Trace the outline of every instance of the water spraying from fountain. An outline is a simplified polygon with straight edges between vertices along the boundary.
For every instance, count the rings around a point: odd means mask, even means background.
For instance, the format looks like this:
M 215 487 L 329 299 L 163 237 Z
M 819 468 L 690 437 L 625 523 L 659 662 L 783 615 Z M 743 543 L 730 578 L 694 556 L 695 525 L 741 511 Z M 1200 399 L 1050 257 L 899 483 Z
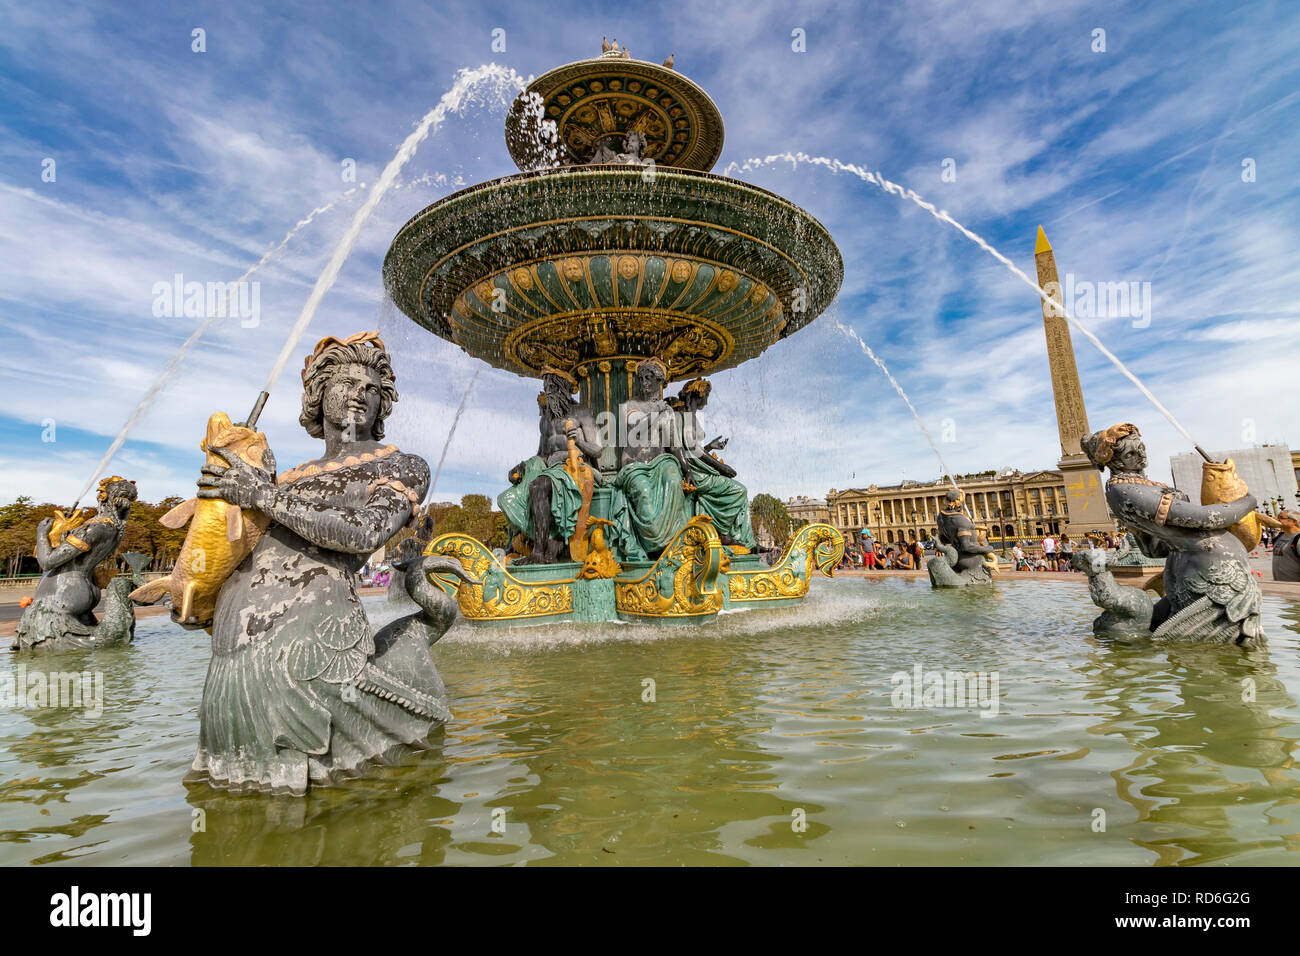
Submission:
M 432 496 L 437 486 L 438 480 L 459 421 L 465 409 L 474 385 L 482 370 L 482 365 L 476 367 L 474 372 L 466 387 L 454 416 L 430 485 L 428 496 Z
M 856 164 L 847 164 L 837 159 L 790 152 L 746 159 L 743 163 L 732 162 L 722 173 L 727 176 L 780 162 L 787 162 L 794 166 L 801 162 L 824 167 L 834 172 L 848 172 L 886 192 L 912 202 L 939 220 L 951 226 L 1007 267 L 1014 275 L 1035 290 L 1040 297 L 1069 321 L 1122 373 L 1131 381 L 1148 400 L 1193 447 L 1208 461 L 1208 455 L 1174 416 L 1117 356 L 1108 349 L 1095 334 L 1064 308 L 1063 304 L 1040 286 L 1009 259 L 980 236 L 911 190 L 889 180 L 880 174 Z
M 503 100 L 505 90 L 516 91 L 526 88 L 526 81 L 512 69 L 494 64 L 486 64 L 474 69 L 461 69 L 453 86 L 443 95 L 437 106 L 425 115 L 402 143 L 375 183 L 327 262 L 291 330 L 275 362 L 247 421 L 249 427 L 254 426 L 271 390 L 314 316 L 324 296 L 332 286 L 356 242 L 363 227 L 387 191 L 393 186 L 402 168 L 414 155 L 419 145 L 432 130 L 440 126 L 449 112 L 461 110 L 467 99 L 480 84 L 490 81 L 497 96 Z
M 954 489 L 960 490 L 929 431 L 917 410 L 904 390 L 885 364 L 874 352 L 856 331 L 842 323 L 838 318 L 832 318 L 833 323 L 837 329 L 856 342 L 867 356 L 872 360 L 888 379 L 894 389 L 910 410 L 918 426 L 933 450 L 945 476 L 949 479 Z
M 334 200 L 314 209 L 292 227 L 278 244 L 272 247 L 229 286 L 224 305 L 205 318 L 185 340 L 152 385 L 132 411 L 76 498 L 73 508 L 74 513 L 79 504 L 119 450 L 138 421 L 161 393 L 188 351 L 218 319 L 228 314 L 231 300 L 235 297 L 241 284 L 280 253 L 294 236 L 317 217 L 329 211 L 338 204 L 352 197 L 359 187 L 353 187 Z

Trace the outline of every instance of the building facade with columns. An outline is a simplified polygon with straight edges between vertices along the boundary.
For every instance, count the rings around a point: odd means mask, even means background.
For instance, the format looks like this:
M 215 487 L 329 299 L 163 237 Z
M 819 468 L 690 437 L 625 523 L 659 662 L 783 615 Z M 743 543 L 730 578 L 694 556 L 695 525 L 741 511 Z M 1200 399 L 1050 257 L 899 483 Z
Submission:
M 786 508 L 790 518 L 796 521 L 802 520 L 811 523 L 830 523 L 830 512 L 826 501 L 822 499 L 816 499 L 805 496 L 795 496 L 787 499 Z
M 985 529 L 994 545 L 1009 544 L 1021 538 L 1032 540 L 1049 534 L 1058 535 L 1067 528 L 1069 513 L 1064 473 L 1058 469 L 1023 472 L 1009 469 L 970 476 L 958 476 L 957 483 L 965 495 L 965 503 L 977 526 Z M 844 534 L 847 542 L 860 542 L 863 529 L 869 529 L 874 538 L 885 545 L 937 537 L 936 517 L 952 484 L 940 479 L 931 483 L 908 481 L 895 485 L 840 490 L 832 489 L 827 496 L 829 523 Z

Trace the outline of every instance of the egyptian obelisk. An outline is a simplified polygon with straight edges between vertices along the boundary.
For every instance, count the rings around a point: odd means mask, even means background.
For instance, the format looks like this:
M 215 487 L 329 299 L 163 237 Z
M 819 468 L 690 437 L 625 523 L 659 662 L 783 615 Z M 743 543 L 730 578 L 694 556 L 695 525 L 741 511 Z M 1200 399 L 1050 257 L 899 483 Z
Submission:
M 1099 473 L 1082 453 L 1080 439 L 1090 431 L 1068 323 L 1062 308 L 1062 293 L 1053 251 L 1040 224 L 1038 229 L 1035 252 L 1038 285 L 1051 296 L 1052 302 L 1042 300 L 1042 310 L 1061 449 L 1058 465 L 1064 476 L 1068 517 L 1065 532 L 1077 539 L 1090 531 L 1112 531 L 1116 526 L 1109 514 Z

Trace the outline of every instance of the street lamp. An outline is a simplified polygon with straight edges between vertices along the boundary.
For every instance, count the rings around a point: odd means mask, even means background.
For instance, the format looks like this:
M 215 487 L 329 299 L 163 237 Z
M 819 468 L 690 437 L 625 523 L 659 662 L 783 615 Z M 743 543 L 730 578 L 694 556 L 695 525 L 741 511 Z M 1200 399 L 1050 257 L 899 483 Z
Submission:
M 884 540 L 883 517 L 883 512 L 882 505 L 877 503 L 874 508 L 877 525 L 877 540 L 883 544 Z
M 998 525 L 998 532 L 1001 543 L 1001 556 L 1005 558 L 1007 554 L 1005 544 L 1005 531 L 1002 523 L 1003 515 L 1002 507 L 995 507 L 994 512 Z
M 916 510 L 912 508 L 910 515 L 913 527 L 914 539 L 915 540 L 919 541 L 919 533 L 917 527 L 917 518 L 918 514 Z

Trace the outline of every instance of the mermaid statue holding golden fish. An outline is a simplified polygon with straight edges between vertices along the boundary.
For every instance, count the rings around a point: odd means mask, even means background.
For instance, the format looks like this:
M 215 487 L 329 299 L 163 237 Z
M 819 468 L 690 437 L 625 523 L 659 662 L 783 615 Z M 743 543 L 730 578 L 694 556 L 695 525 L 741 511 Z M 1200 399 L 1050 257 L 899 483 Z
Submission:
M 60 512 L 38 524 L 35 556 L 43 573 L 32 602 L 24 612 L 17 627 L 14 649 L 21 651 L 100 647 L 131 642 L 134 632 L 134 612 L 128 594 L 133 584 L 144 582 L 126 575 L 106 581 L 95 573 L 117 550 L 123 537 L 129 512 L 137 497 L 136 483 L 115 475 L 99 481 L 96 509 L 75 510 L 65 516 Z M 97 620 L 93 612 L 107 586 L 103 619 Z
M 211 623 L 213 653 L 200 707 L 200 742 L 190 777 L 225 789 L 265 789 L 295 793 L 357 773 L 370 762 L 391 760 L 423 746 L 430 732 L 449 717 L 443 685 L 428 650 L 454 620 L 454 607 L 438 588 L 428 586 L 428 572 L 438 570 L 466 577 L 458 561 L 422 556 L 408 568 L 418 612 L 373 632 L 358 596 L 358 573 L 366 558 L 416 518 L 431 477 L 425 460 L 383 443 L 384 423 L 398 397 L 389 354 L 375 332 L 366 332 L 344 339 L 324 338 L 304 363 L 301 423 L 311 436 L 325 440 L 324 455 L 275 477 L 269 450 L 259 468 L 225 447 L 209 447 L 225 464 L 206 464 L 199 480 L 199 504 L 216 499 L 268 519 L 252 550 L 220 586 Z
M 1111 470 L 1106 486 L 1107 503 L 1121 524 L 1127 527 L 1145 556 L 1165 559 L 1162 595 L 1151 610 L 1149 621 L 1139 621 L 1154 641 L 1223 644 L 1258 647 L 1266 644 L 1260 621 L 1261 590 L 1248 565 L 1248 551 L 1259 543 L 1259 526 L 1255 500 L 1237 475 L 1231 460 L 1221 463 L 1207 461 L 1203 469 L 1202 502 L 1194 504 L 1185 493 L 1146 477 L 1147 455 L 1137 427 L 1127 422 L 1081 437 L 1082 450 L 1096 468 Z

